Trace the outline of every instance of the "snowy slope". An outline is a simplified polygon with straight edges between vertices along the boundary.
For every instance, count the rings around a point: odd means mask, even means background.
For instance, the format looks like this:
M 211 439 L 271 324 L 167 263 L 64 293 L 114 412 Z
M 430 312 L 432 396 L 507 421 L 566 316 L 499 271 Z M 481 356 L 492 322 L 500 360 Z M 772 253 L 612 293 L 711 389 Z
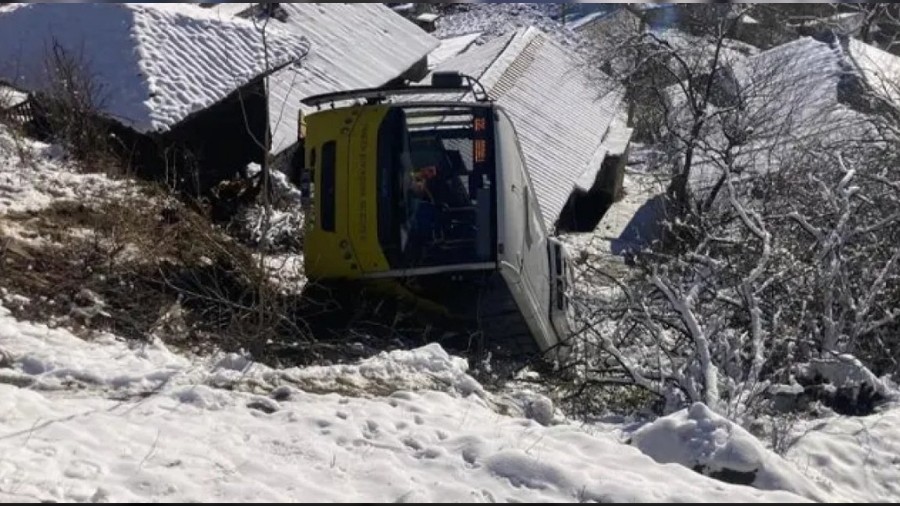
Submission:
M 177 357 L 158 343 L 130 346 L 107 335 L 87 343 L 64 331 L 12 320 L 5 309 L 0 309 L 0 472 L 0 500 L 107 501 L 350 501 L 354 502 L 491 501 L 793 501 L 799 496 L 721 484 L 682 467 L 655 464 L 650 458 L 606 435 L 591 435 L 573 425 L 542 426 L 533 421 L 503 416 L 488 408 L 486 396 L 464 372 L 464 361 L 447 356 L 438 346 L 376 357 L 358 366 L 275 372 L 232 356 L 217 361 Z M 318 390 L 307 384 L 302 391 L 288 380 L 292 372 L 322 380 Z M 346 394 L 328 393 L 328 385 L 359 385 Z M 374 381 L 386 389 L 381 394 Z
M 786 461 L 774 458 L 757 440 L 702 408 L 660 420 L 635 435 L 633 427 L 572 424 L 536 394 L 515 390 L 491 394 L 468 373 L 466 360 L 450 356 L 437 345 L 376 356 L 360 363 L 325 367 L 270 369 L 236 353 L 191 357 L 172 352 L 152 335 L 142 342 L 127 342 L 113 335 L 95 333 L 86 341 L 63 329 L 15 320 L 7 310 L 22 299 L 0 288 L 0 501 L 339 501 L 343 502 L 620 501 L 776 502 L 809 499 L 897 500 L 900 477 L 896 454 L 900 446 L 900 409 L 861 419 L 842 418 L 799 424 Z M 0 127 L 0 224 L 9 212 L 40 209 L 65 199 L 91 202 L 131 190 L 129 185 L 101 176 L 76 174 L 53 147 L 29 142 L 18 143 Z M 767 471 L 759 489 L 725 484 L 691 471 L 689 466 L 700 461 L 707 465 L 762 464 Z M 625 445 L 620 434 L 631 434 L 636 444 Z
M 128 192 L 133 190 L 134 185 L 124 180 L 113 180 L 101 174 L 91 174 L 79 173 L 74 166 L 68 164 L 61 150 L 49 145 L 24 139 L 16 139 L 5 126 L 0 125 L 0 217 L 11 212 L 23 212 L 40 210 L 59 200 L 81 201 L 94 200 L 113 195 L 127 196 Z M 0 231 L 4 230 L 4 223 L 0 220 Z
M 809 474 L 830 488 L 852 501 L 867 502 L 897 502 L 900 497 L 900 408 L 895 407 L 867 417 L 835 417 L 825 420 L 812 420 L 799 423 L 793 428 L 791 445 L 785 457 L 800 469 L 810 469 Z
M 240 87 L 266 72 L 263 39 L 258 29 L 250 21 L 239 19 L 223 19 L 216 13 L 181 4 L 48 4 L 30 4 L 0 12 L 0 80 L 29 91 L 46 89 L 48 83 L 47 62 L 48 52 L 55 42 L 77 58 L 82 58 L 93 78 L 102 88 L 95 100 L 103 113 L 141 132 L 165 131 L 191 114 L 215 104 Z M 308 46 L 303 38 L 272 27 L 268 32 L 269 68 L 281 67 L 304 55 Z

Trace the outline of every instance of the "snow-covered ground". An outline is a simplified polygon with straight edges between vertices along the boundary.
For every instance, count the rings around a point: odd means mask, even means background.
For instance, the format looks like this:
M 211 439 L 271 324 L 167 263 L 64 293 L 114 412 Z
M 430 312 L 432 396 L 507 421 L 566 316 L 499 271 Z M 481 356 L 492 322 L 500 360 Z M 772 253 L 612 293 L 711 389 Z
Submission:
M 623 183 L 624 196 L 611 206 L 592 233 L 572 234 L 563 237 L 572 250 L 593 256 L 604 255 L 612 255 L 619 256 L 629 251 L 647 245 L 658 235 L 659 222 L 665 217 L 661 199 L 665 192 L 666 181 L 658 175 L 631 171 L 626 171 Z
M 510 32 L 518 28 L 533 26 L 553 36 L 555 40 L 567 46 L 578 46 L 581 41 L 577 33 L 565 26 L 558 17 L 559 11 L 559 4 L 498 3 L 494 4 L 478 4 L 467 6 L 455 12 L 448 12 L 438 20 L 436 36 L 443 39 L 479 32 L 478 43 L 483 43 Z
M 815 420 L 800 422 L 792 430 L 792 444 L 785 455 L 788 460 L 837 494 L 843 495 L 847 501 L 866 502 L 897 502 L 900 497 L 900 409 L 894 408 L 866 417 L 837 417 L 826 420 Z
M 573 424 L 540 416 L 522 417 L 529 410 L 499 409 L 512 401 L 486 392 L 466 371 L 466 361 L 447 355 L 438 345 L 380 355 L 356 365 L 273 370 L 235 354 L 204 357 L 179 357 L 159 342 L 128 343 L 106 334 L 87 342 L 62 329 L 17 321 L 0 307 L 0 501 L 416 501 L 699 501 L 896 500 L 899 493 L 900 409 L 861 419 L 836 418 L 794 428 L 801 435 L 784 460 L 774 455 L 753 437 L 699 405 L 631 433 L 633 445 L 624 444 L 614 431 Z M 758 488 L 721 483 L 684 467 L 699 464 L 757 472 Z
M 276 371 L 251 363 L 237 355 L 191 359 L 172 354 L 160 343 L 129 344 L 106 335 L 88 343 L 63 330 L 13 320 L 4 308 L 0 311 L 0 500 L 133 501 L 542 501 L 609 500 L 622 501 L 775 501 L 800 499 L 797 495 L 722 484 L 679 466 L 661 465 L 609 435 L 593 435 L 576 425 L 543 426 L 532 420 L 501 415 L 491 408 L 491 399 L 465 371 L 465 361 L 448 356 L 437 346 L 382 355 L 355 366 Z
M 62 150 L 54 146 L 13 135 L 6 127 L 0 125 L 0 216 L 13 212 L 37 211 L 45 208 L 54 202 L 65 200 L 72 201 L 90 201 L 114 195 L 127 196 L 134 186 L 125 180 L 114 180 L 103 174 L 87 174 L 78 172 L 74 165 L 68 162 Z
M 55 146 L 35 141 L 13 134 L 4 126 L 0 124 L 0 241 L 9 238 L 28 245 L 41 246 L 48 244 L 48 238 L 39 235 L 21 219 L 9 219 L 11 215 L 18 214 L 20 218 L 29 213 L 36 213 L 56 203 L 66 202 L 71 203 L 99 204 L 112 199 L 131 199 L 140 193 L 138 186 L 128 180 L 112 178 L 105 174 L 79 172 L 74 164 L 69 161 L 62 150 Z M 71 235 L 82 234 L 85 230 L 70 229 L 63 231 Z

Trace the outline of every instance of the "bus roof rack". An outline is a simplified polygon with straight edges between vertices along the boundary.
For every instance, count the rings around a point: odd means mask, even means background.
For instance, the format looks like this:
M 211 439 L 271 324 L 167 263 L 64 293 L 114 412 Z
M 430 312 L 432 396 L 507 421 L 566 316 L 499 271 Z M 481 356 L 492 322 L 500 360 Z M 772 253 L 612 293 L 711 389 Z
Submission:
M 432 76 L 432 81 L 430 85 L 413 85 L 393 86 L 351 90 L 321 94 L 308 97 L 300 101 L 306 106 L 319 106 L 325 103 L 347 100 L 360 99 L 366 99 L 368 103 L 378 103 L 383 102 L 392 96 L 423 94 L 462 93 L 471 92 L 477 101 L 482 102 L 490 101 L 483 87 L 475 78 L 455 72 L 434 72 Z

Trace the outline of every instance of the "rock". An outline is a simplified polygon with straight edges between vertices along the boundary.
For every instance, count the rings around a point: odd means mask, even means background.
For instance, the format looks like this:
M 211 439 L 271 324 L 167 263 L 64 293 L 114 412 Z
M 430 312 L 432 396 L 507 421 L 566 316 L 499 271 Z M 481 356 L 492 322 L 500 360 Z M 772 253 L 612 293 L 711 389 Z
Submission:
M 272 414 L 280 410 L 280 404 L 275 400 L 263 397 L 256 397 L 246 404 L 247 408 L 257 410 L 267 414 Z
M 276 401 L 281 402 L 289 401 L 293 397 L 294 391 L 291 387 L 287 386 L 281 386 L 276 388 L 272 391 L 270 395 L 272 399 Z

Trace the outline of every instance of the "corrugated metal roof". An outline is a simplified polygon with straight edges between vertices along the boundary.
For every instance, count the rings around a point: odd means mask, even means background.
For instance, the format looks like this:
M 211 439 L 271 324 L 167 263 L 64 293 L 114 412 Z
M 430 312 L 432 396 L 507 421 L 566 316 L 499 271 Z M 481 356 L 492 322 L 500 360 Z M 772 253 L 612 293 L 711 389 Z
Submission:
M 873 92 L 890 100 L 900 107 L 900 57 L 861 41 L 850 38 L 848 47 L 848 51 L 861 75 Z
M 516 36 L 516 32 L 514 31 L 494 39 L 482 45 L 474 47 L 463 53 L 445 61 L 436 67 L 433 71 L 454 71 L 481 79 L 490 67 L 495 64 L 511 42 Z M 429 76 L 426 81 L 430 80 Z
M 219 16 L 223 19 L 229 19 L 240 15 L 253 8 L 257 4 L 253 3 L 223 2 L 222 3 L 208 4 L 197 4 L 197 7 L 206 10 Z
M 867 117 L 840 102 L 838 92 L 841 79 L 850 69 L 844 53 L 839 44 L 829 44 L 806 37 L 763 52 L 734 69 L 745 104 L 734 124 L 748 134 L 747 142 L 733 149 L 735 167 L 740 167 L 745 177 L 777 171 L 785 164 L 804 155 L 804 150 L 840 142 L 853 137 L 866 135 Z M 708 135 L 705 142 L 713 148 L 708 152 L 698 152 L 690 176 L 690 184 L 694 192 L 702 192 L 714 186 L 722 175 L 721 160 L 715 149 L 724 147 L 728 141 L 720 136 Z
M 806 37 L 763 52 L 749 60 L 742 77 L 744 93 L 751 102 L 750 106 L 761 125 L 768 126 L 772 136 L 782 135 L 788 124 L 792 133 L 807 127 L 817 127 L 824 111 L 839 107 L 838 86 L 842 77 L 846 72 L 844 56 L 840 46 L 825 43 Z M 757 129 L 755 136 L 764 135 Z
M 311 42 L 310 53 L 299 68 L 290 67 L 275 73 L 270 79 L 270 114 L 272 126 L 272 151 L 277 154 L 296 143 L 298 115 L 302 99 L 317 94 L 381 86 L 399 77 L 439 45 L 439 41 L 411 22 L 382 4 L 349 3 L 335 4 L 301 3 L 281 3 L 288 14 L 287 22 L 271 21 L 276 25 L 305 37 Z M 315 110 L 304 107 L 305 113 Z
M 546 225 L 552 229 L 575 187 L 594 180 L 608 148 L 603 143 L 621 106 L 622 96 L 618 91 L 605 94 L 590 79 L 581 60 L 535 27 L 519 30 L 462 54 L 438 66 L 434 71 L 457 71 L 479 78 L 493 100 L 507 111 L 515 125 Z
M 440 46 L 429 54 L 428 59 L 429 68 L 432 68 L 457 55 L 469 49 L 481 35 L 481 31 L 465 35 L 441 39 Z
M 268 34 L 269 68 L 264 67 L 264 44 L 258 29 L 249 21 L 241 19 L 222 19 L 213 13 L 182 4 L 123 4 L 109 3 L 87 4 L 41 3 L 23 5 L 0 11 L 0 80 L 27 91 L 45 91 L 55 78 L 48 71 L 49 50 L 56 42 L 88 69 L 95 84 L 102 86 L 101 97 L 95 97 L 101 113 L 141 132 L 166 131 L 191 114 L 211 106 L 244 85 L 275 68 L 295 60 L 304 53 L 305 42 L 302 37 L 274 28 Z

